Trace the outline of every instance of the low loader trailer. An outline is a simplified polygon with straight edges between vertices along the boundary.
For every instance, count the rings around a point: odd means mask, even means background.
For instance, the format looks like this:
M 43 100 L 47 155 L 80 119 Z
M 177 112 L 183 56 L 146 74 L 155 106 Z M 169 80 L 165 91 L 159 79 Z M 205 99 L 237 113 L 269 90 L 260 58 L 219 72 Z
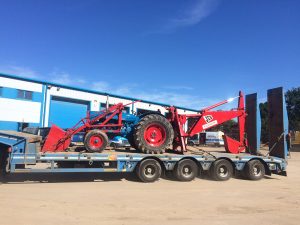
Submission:
M 64 151 L 41 151 L 43 140 L 41 136 L 22 132 L 8 131 L 0 131 L 0 164 L 3 175 L 17 173 L 47 173 L 73 172 L 84 173 L 91 172 L 95 173 L 108 172 L 135 172 L 139 179 L 144 182 L 153 182 L 159 179 L 164 172 L 172 172 L 176 179 L 183 181 L 190 181 L 206 170 L 213 179 L 222 181 L 230 179 L 237 172 L 241 172 L 245 178 L 252 180 L 258 180 L 262 178 L 266 175 L 277 174 L 286 176 L 287 160 L 287 147 L 286 143 L 287 121 L 285 105 L 282 88 L 268 90 L 270 133 L 269 152 L 263 155 L 259 152 L 260 140 L 260 121 L 259 110 L 257 106 L 257 95 L 254 94 L 246 96 L 246 102 L 247 114 L 245 126 L 249 148 L 243 153 L 213 152 L 200 149 L 192 150 L 186 149 L 184 154 L 169 150 L 162 154 L 147 154 L 138 150 L 123 150 L 117 149 L 109 150 L 105 150 L 100 153 L 96 152 L 80 151 L 71 147 Z

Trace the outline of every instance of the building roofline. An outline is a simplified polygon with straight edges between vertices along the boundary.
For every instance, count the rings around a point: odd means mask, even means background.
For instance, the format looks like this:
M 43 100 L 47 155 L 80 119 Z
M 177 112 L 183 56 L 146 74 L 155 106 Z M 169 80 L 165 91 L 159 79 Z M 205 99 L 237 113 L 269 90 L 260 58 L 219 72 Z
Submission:
M 21 77 L 17 75 L 13 75 L 0 72 L 0 76 L 8 78 L 17 79 L 24 81 L 37 83 L 46 85 L 50 85 L 73 90 L 81 91 L 95 94 L 106 95 L 113 97 L 125 99 L 127 100 L 136 101 L 140 100 L 144 103 L 153 104 L 163 106 L 170 106 L 170 104 L 166 104 L 162 103 L 139 99 L 126 96 L 118 95 L 105 92 L 97 91 L 83 88 L 70 86 L 66 85 L 62 85 L 57 83 L 47 81 L 37 80 L 39 79 L 27 78 Z M 196 112 L 200 110 L 198 110 L 192 109 L 178 106 L 174 106 L 177 107 L 179 109 L 191 111 L 195 111 Z

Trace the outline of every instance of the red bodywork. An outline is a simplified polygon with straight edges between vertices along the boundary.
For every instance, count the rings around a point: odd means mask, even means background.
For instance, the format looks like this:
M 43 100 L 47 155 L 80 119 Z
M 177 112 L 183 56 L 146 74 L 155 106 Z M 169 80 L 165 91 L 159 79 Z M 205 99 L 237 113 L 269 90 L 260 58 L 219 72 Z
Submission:
M 180 148 L 181 153 L 186 151 L 186 139 L 195 135 L 210 128 L 214 127 L 232 119 L 237 118 L 239 127 L 239 134 L 240 140 L 235 140 L 225 135 L 223 137 L 226 151 L 232 153 L 236 154 L 244 151 L 247 145 L 247 141 L 244 136 L 245 128 L 245 120 L 246 114 L 244 104 L 244 97 L 242 92 L 239 92 L 239 97 L 238 108 L 226 111 L 222 110 L 218 111 L 212 111 L 210 110 L 217 107 L 229 102 L 229 100 L 223 101 L 211 106 L 204 109 L 197 114 L 179 114 L 177 109 L 174 107 L 169 107 L 168 109 L 170 113 L 167 117 L 172 124 L 175 134 L 175 138 L 173 144 L 173 148 L 176 149 Z M 185 131 L 186 124 L 189 118 L 194 118 L 196 121 Z
M 72 136 L 78 133 L 83 131 L 87 133 L 89 130 L 96 129 L 100 129 L 104 132 L 108 132 L 119 133 L 123 125 L 122 122 L 122 112 L 125 106 L 135 103 L 134 102 L 124 105 L 123 103 L 119 103 L 112 106 L 102 111 L 96 116 L 92 118 L 89 112 L 88 112 L 86 117 L 82 119 L 73 127 L 65 131 L 57 126 L 53 124 L 45 142 L 42 148 L 42 152 L 48 152 L 63 151 L 67 149 L 70 145 Z M 109 123 L 112 118 L 117 115 L 118 119 L 117 123 Z

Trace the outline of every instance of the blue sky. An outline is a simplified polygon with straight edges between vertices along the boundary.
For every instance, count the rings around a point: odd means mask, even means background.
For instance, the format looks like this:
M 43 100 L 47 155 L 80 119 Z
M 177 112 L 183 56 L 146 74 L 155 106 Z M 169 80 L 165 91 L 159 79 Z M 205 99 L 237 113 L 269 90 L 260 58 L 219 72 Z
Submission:
M 300 86 L 300 1 L 294 0 L 172 0 L 168 1 L 142 0 L 112 0 L 108 1 L 94 0 L 56 0 L 42 1 L 0 0 L 0 71 L 21 76 L 103 91 L 138 98 L 183 106 L 196 109 L 236 95 L 240 89 L 247 93 L 258 92 L 261 100 L 265 99 L 266 89 L 281 86 L 287 89 Z

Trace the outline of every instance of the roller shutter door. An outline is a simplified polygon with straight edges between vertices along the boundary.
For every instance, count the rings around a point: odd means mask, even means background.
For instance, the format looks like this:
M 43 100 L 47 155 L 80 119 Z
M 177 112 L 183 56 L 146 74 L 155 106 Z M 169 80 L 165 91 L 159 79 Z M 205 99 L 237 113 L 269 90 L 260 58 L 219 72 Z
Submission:
M 53 96 L 51 100 L 50 108 L 49 121 L 49 126 L 53 123 L 57 125 L 62 128 L 70 128 L 74 126 L 80 119 L 86 116 L 87 110 L 89 110 L 89 107 L 90 103 L 86 101 L 71 99 L 59 97 L 55 97 Z

